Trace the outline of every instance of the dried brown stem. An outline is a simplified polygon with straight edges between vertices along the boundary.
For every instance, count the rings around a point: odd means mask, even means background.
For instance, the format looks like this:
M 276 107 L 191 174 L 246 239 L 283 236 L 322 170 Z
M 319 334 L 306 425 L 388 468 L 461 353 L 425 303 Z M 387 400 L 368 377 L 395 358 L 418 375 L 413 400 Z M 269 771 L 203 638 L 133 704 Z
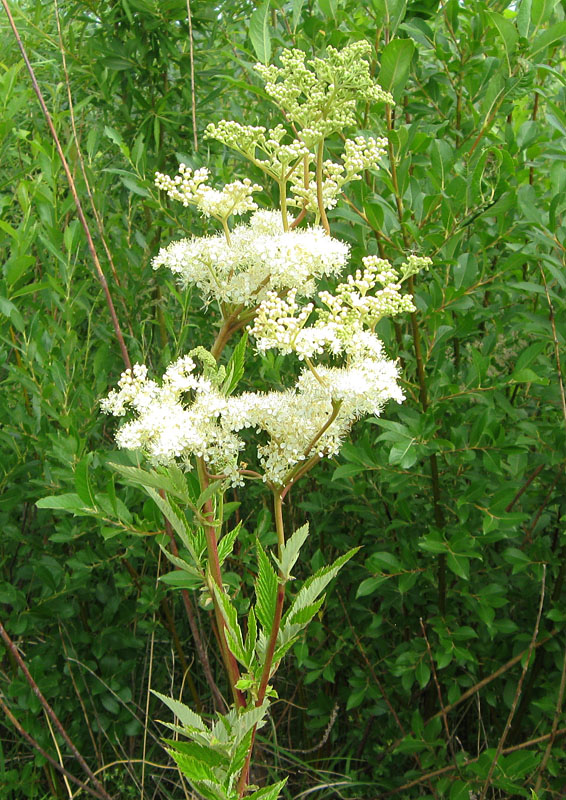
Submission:
M 427 635 L 425 626 L 422 618 L 420 618 L 420 625 L 426 645 L 433 678 L 436 688 L 444 727 L 448 746 L 452 759 L 457 770 L 459 769 L 457 762 L 453 744 L 453 737 L 450 732 L 447 715 L 445 708 L 441 689 L 437 674 L 433 655 L 429 640 Z
M 559 689 L 551 731 L 545 752 L 538 768 L 538 773 L 535 788 L 535 794 L 538 794 L 541 787 L 543 776 L 547 766 L 555 740 L 558 734 L 558 723 L 562 715 L 563 704 L 566 687 L 566 651 L 563 660 L 563 664 Z
M 450 765 L 430 772 L 410 781 L 395 789 L 382 794 L 376 797 L 371 800 L 381 800 L 398 794 L 433 778 L 452 772 L 456 771 L 456 766 Z M 525 749 L 549 740 L 553 734 L 549 733 L 503 749 L 501 755 L 507 755 L 520 750 Z M 478 762 L 482 755 L 468 760 L 459 765 L 461 769 Z M 566 734 L 566 728 L 557 729 L 555 738 Z
M 194 58 L 194 46 L 192 22 L 191 4 L 190 0 L 186 0 L 187 4 L 187 14 L 189 30 L 189 47 L 190 69 L 191 95 L 191 107 L 193 131 L 193 143 L 195 152 L 199 151 L 198 150 L 197 121 L 196 114 L 196 102 L 195 81 Z
M 543 565 L 543 572 L 539 606 L 536 621 L 524 666 L 516 688 L 515 693 L 502 736 L 500 737 L 494 757 L 487 775 L 480 795 L 478 800 L 484 800 L 490 785 L 492 777 L 504 747 L 519 701 L 524 680 L 529 667 L 538 634 L 543 607 L 545 594 L 546 565 Z
M 103 794 L 84 783 L 69 772 L 46 751 L 41 746 L 23 727 L 16 717 L 13 714 L 10 709 L 0 696 L 0 707 L 8 719 L 16 729 L 20 735 L 56 769 L 63 775 L 93 797 L 99 798 L 99 800 L 105 800 L 109 795 Z
M 72 741 L 64 727 L 42 693 L 29 671 L 16 646 L 0 621 L 0 635 L 4 641 L 11 655 L 17 663 L 27 682 L 43 708 L 59 732 L 74 756 L 93 783 L 98 793 L 98 795 L 106 800 L 113 800 L 106 791 L 104 787 L 98 780 Z
M 121 352 L 123 361 L 127 369 L 131 368 L 131 364 L 124 339 L 114 306 L 106 278 L 102 269 L 94 243 L 83 211 L 74 180 L 50 114 L 45 102 L 34 72 L 14 21 L 6 0 L 1 0 L 31 80 L 32 86 L 36 95 L 55 145 L 64 170 L 75 205 L 78 218 L 84 231 L 97 276 L 103 290 Z

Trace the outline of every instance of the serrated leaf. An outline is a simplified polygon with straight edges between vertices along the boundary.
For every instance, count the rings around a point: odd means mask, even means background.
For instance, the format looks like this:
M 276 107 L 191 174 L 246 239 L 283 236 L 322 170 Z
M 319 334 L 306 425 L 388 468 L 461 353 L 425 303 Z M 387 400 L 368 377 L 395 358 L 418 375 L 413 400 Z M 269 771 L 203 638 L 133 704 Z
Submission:
M 286 783 L 287 779 L 286 778 L 278 783 L 267 787 L 264 787 L 254 792 L 250 795 L 247 795 L 246 800 L 277 800 L 281 793 Z
M 194 712 L 187 706 L 179 701 L 168 697 L 154 690 L 151 690 L 153 694 L 161 700 L 171 710 L 184 726 L 206 732 L 207 728 L 200 716 Z
M 223 536 L 221 540 L 218 543 L 218 558 L 221 567 L 227 557 L 231 555 L 233 550 L 234 544 L 241 528 L 241 523 L 240 521 L 233 530 Z
M 313 603 L 298 610 L 288 618 L 288 622 L 292 625 L 299 625 L 301 628 L 306 626 L 320 609 L 325 599 L 325 594 Z
M 235 742 L 239 743 L 247 733 L 255 727 L 260 728 L 265 724 L 265 717 L 270 704 L 268 699 L 265 699 L 261 706 L 254 706 L 238 714 L 233 725 L 233 733 Z
M 164 739 L 166 745 L 169 752 L 174 751 L 178 752 L 204 763 L 210 767 L 227 767 L 229 763 L 229 759 L 225 754 L 218 751 L 209 746 L 190 741 L 184 741 Z
M 237 745 L 234 750 L 227 771 L 228 776 L 240 774 L 244 766 L 252 741 L 253 733 L 253 729 L 250 729 Z
M 214 480 L 201 492 L 195 504 L 197 509 L 201 509 L 204 505 L 207 502 L 217 494 L 222 491 L 222 481 L 218 480 Z
M 173 501 L 162 497 L 160 494 L 153 489 L 146 487 L 146 492 L 152 499 L 169 522 L 185 547 L 194 559 L 195 564 L 199 564 L 199 556 L 195 549 L 192 535 L 186 519 L 183 513 Z
M 278 588 L 278 581 L 277 576 L 265 552 L 258 540 L 257 544 L 258 574 L 255 586 L 256 598 L 256 605 L 255 609 L 258 620 L 265 631 L 270 631 L 274 620 L 277 594 Z
M 180 570 L 198 578 L 204 581 L 204 576 L 199 570 L 196 565 L 191 565 L 183 559 L 169 552 L 166 548 L 159 544 L 160 549 L 169 561 Z
M 334 563 L 319 570 L 314 575 L 307 579 L 294 599 L 283 620 L 283 624 L 287 624 L 296 612 L 313 604 L 324 590 L 328 584 L 337 574 L 342 567 L 361 548 L 357 547 L 352 549 L 345 554 L 336 559 Z
M 271 57 L 271 38 L 269 28 L 269 22 L 270 2 L 267 0 L 253 12 L 250 18 L 249 35 L 256 54 L 260 62 L 267 65 Z
M 298 640 L 299 636 L 295 633 L 283 644 L 279 645 L 276 649 L 274 653 L 273 662 L 274 664 L 280 661 L 285 656 L 288 651 Z M 296 626 L 299 627 L 299 633 L 300 631 L 300 626 Z M 289 625 L 288 628 L 292 628 Z
M 152 488 L 165 491 L 186 502 L 189 500 L 187 494 L 186 485 L 184 485 L 184 492 L 180 493 L 180 487 L 169 476 L 161 474 L 155 471 L 148 471 L 135 467 L 126 466 L 110 462 L 108 466 L 124 478 L 129 483 L 146 488 Z
M 251 608 L 248 615 L 248 628 L 245 646 L 246 655 L 249 663 L 251 665 L 253 658 L 257 641 L 257 625 L 256 616 L 253 608 Z
M 230 395 L 236 388 L 244 373 L 244 369 L 245 353 L 247 344 L 248 336 L 246 331 L 236 346 L 230 359 L 226 367 L 227 374 L 223 384 L 222 390 L 225 395 Z
M 291 535 L 283 547 L 280 560 L 274 556 L 272 556 L 280 571 L 284 579 L 288 580 L 292 579 L 291 571 L 298 558 L 302 546 L 308 536 L 309 530 L 309 524 L 307 522 Z
M 226 625 L 225 632 L 227 642 L 230 650 L 236 659 L 246 666 L 248 665 L 241 629 L 238 621 L 236 608 L 235 608 L 227 594 L 219 589 L 215 583 L 214 588 L 215 597 Z
M 175 761 L 183 775 L 192 783 L 206 780 L 215 781 L 216 776 L 213 770 L 205 763 L 190 756 L 178 752 L 170 748 L 165 748 Z

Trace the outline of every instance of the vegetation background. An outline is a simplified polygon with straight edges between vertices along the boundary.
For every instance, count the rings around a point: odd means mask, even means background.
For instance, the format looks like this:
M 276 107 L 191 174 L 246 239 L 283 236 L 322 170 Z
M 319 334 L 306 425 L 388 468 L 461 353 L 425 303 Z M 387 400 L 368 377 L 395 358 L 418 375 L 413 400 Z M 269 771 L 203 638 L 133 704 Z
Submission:
M 52 135 L 40 108 L 6 13 L 12 13 L 76 185 L 131 360 L 150 364 L 155 373 L 195 344 L 212 342 L 211 320 L 190 293 L 181 296 L 165 274 L 153 274 L 150 261 L 160 245 L 184 233 L 206 231 L 204 220 L 163 203 L 152 184 L 154 171 L 175 172 L 178 161 L 209 166 L 219 183 L 250 172 L 243 162 L 202 136 L 207 122 L 225 117 L 253 124 L 278 122 L 252 69 L 256 60 L 276 59 L 284 46 L 316 53 L 363 38 L 375 44 L 374 75 L 398 102 L 383 119 L 371 108 L 360 108 L 359 130 L 389 138 L 387 168 L 366 177 L 330 216 L 334 232 L 352 244 L 353 265 L 371 249 L 392 260 L 411 251 L 432 257 L 435 266 L 413 286 L 418 313 L 380 330 L 390 352 L 402 362 L 407 402 L 358 427 L 339 459 L 323 466 L 291 498 L 290 513 L 297 526 L 309 518 L 312 532 L 306 573 L 356 544 L 364 547 L 337 579 L 322 613 L 276 680 L 281 700 L 260 742 L 259 761 L 288 776 L 287 798 L 498 798 L 566 796 L 564 694 L 566 686 L 565 394 L 561 366 L 566 336 L 565 214 L 566 210 L 566 2 L 562 0 L 446 0 L 296 0 L 284 2 L 153 0 L 5 0 L 0 23 L 0 378 L 4 397 L 0 409 L 0 621 L 30 671 L 30 683 L 9 646 L 0 645 L 0 797 L 5 800 L 78 796 L 44 753 L 82 780 L 86 777 L 36 696 L 35 683 L 111 798 L 181 798 L 185 790 L 160 745 L 162 705 L 147 692 L 150 686 L 210 710 L 210 691 L 194 643 L 178 573 L 158 582 L 168 569 L 155 540 L 164 523 L 142 491 L 117 483 L 106 463 L 117 458 L 110 422 L 97 407 L 125 366 L 107 302 Z M 247 529 L 232 569 L 252 585 L 248 554 L 257 535 L 267 544 L 274 538 L 271 514 L 258 498 L 234 496 L 234 510 Z M 284 361 L 270 357 L 257 366 L 256 378 L 285 384 Z M 211 634 L 207 616 L 194 597 L 187 606 L 204 642 Z M 211 669 L 222 690 L 222 669 L 211 654 Z

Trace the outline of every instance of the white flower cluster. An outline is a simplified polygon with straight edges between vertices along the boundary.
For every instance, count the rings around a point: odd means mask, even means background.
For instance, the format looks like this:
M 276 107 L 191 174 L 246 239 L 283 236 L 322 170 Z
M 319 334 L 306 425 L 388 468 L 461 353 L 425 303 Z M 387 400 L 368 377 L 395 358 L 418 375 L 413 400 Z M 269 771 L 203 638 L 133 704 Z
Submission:
M 311 155 L 308 147 L 301 141 L 295 138 L 286 144 L 281 141 L 288 134 L 282 125 L 278 125 L 268 132 L 264 126 L 254 126 L 242 125 L 233 121 L 222 120 L 217 123 L 211 123 L 206 127 L 205 137 L 213 138 L 236 150 L 277 181 L 284 179 L 289 170 L 289 166 L 297 164 L 303 157 Z M 261 159 L 256 155 L 258 150 L 266 157 Z
M 284 232 L 280 213 L 272 211 L 258 211 L 251 218 L 249 223 L 236 226 L 232 232 L 229 244 L 223 235 L 195 238 L 178 241 L 161 250 L 153 262 L 154 269 L 165 266 L 175 274 L 182 288 L 194 283 L 207 299 L 214 298 L 224 302 L 256 306 L 270 290 L 281 291 L 296 288 L 303 297 L 315 293 L 315 281 L 326 275 L 337 275 L 344 269 L 349 253 L 348 245 L 327 235 L 320 226 Z
M 263 353 L 274 348 L 284 355 L 294 351 L 300 359 L 321 355 L 325 350 L 334 355 L 345 353 L 349 356 L 361 352 L 378 356 L 381 346 L 378 339 L 372 332 L 379 320 L 385 316 L 393 316 L 406 311 L 411 312 L 415 310 L 411 297 L 400 293 L 399 275 L 388 262 L 371 255 L 362 259 L 365 269 L 347 277 L 347 282 L 338 285 L 334 294 L 323 290 L 317 294 L 322 307 L 316 308 L 316 320 L 313 325 L 306 327 L 307 322 L 314 308 L 313 302 L 300 307 L 296 300 L 296 292 L 289 292 L 286 298 L 280 298 L 274 291 L 269 293 L 259 306 L 253 325 L 248 329 L 255 340 L 258 351 Z M 379 283 L 383 288 L 368 294 Z M 430 259 L 418 259 L 422 262 L 430 263 Z
M 130 410 L 136 417 L 122 426 L 116 434 L 116 442 L 121 448 L 142 450 L 154 464 L 167 464 L 178 459 L 188 465 L 192 456 L 204 458 L 217 472 L 225 474 L 235 486 L 241 481 L 238 471 L 238 455 L 244 444 L 229 429 L 219 424 L 219 419 L 226 406 L 226 399 L 206 377 L 194 375 L 195 363 L 190 357 L 185 357 L 170 365 L 164 375 L 161 385 L 147 378 L 147 367 L 138 364 L 123 373 L 119 382 L 119 391 L 113 391 L 101 404 L 103 412 L 123 417 Z M 189 394 L 194 398 L 189 405 L 183 399 Z
M 340 164 L 327 159 L 323 164 L 322 187 L 323 206 L 327 209 L 336 207 L 338 197 L 345 184 L 353 180 L 360 180 L 362 171 L 369 169 L 378 169 L 379 163 L 386 152 L 387 141 L 383 138 L 376 139 L 372 137 L 367 138 L 359 136 L 352 140 L 346 140 L 344 147 L 344 163 Z M 293 172 L 291 176 L 291 189 L 293 196 L 290 205 L 305 207 L 307 211 L 318 213 L 318 202 L 316 176 L 314 170 L 310 169 L 306 181 L 304 174 L 298 170 Z
M 155 183 L 158 188 L 164 190 L 171 199 L 180 201 L 184 206 L 194 205 L 206 216 L 211 216 L 221 221 L 227 219 L 231 215 L 240 215 L 259 208 L 252 198 L 252 193 L 262 191 L 262 186 L 253 183 L 247 178 L 242 181 L 237 180 L 224 186 L 222 190 L 213 189 L 206 183 L 209 177 L 209 171 L 205 168 L 200 168 L 195 171 L 181 162 L 179 169 L 179 173 L 173 178 L 165 174 L 157 172 L 155 178 Z
M 369 414 L 379 414 L 388 400 L 402 401 L 404 397 L 397 384 L 398 372 L 395 363 L 384 358 L 366 357 L 348 367 L 340 368 L 319 367 L 319 381 L 308 368 L 303 370 L 295 387 L 282 392 L 258 393 L 246 393 L 231 399 L 224 420 L 234 430 L 249 427 L 268 434 L 268 443 L 258 445 L 257 451 L 264 478 L 277 485 L 284 485 L 291 469 L 311 456 L 332 457 L 338 453 L 349 430 L 356 419 Z M 334 403 L 342 403 L 332 424 L 319 436 L 334 410 Z
M 316 58 L 306 61 L 306 54 L 299 50 L 284 50 L 281 56 L 281 68 L 274 65 L 265 66 L 258 63 L 255 68 L 265 84 L 266 91 L 278 106 L 284 110 L 288 119 L 301 126 L 301 138 L 309 147 L 322 139 L 355 123 L 355 107 L 359 101 L 394 103 L 391 95 L 380 88 L 373 80 L 367 59 L 371 51 L 371 44 L 360 40 L 339 51 L 329 46 L 325 59 Z
M 379 346 L 372 355 L 364 353 L 345 368 L 319 368 L 318 379 L 308 368 L 302 372 L 295 387 L 281 392 L 249 393 L 225 398 L 207 378 L 193 375 L 195 364 L 188 356 L 172 364 L 166 372 L 161 385 L 147 378 L 147 368 L 140 364 L 122 374 L 118 392 L 114 391 L 101 403 L 104 412 L 122 416 L 129 410 L 136 416 L 119 429 L 115 440 L 121 448 L 142 449 L 153 463 L 164 464 L 179 460 L 189 467 L 193 456 L 202 457 L 216 474 L 221 474 L 235 486 L 243 484 L 237 463 L 244 443 L 236 434 L 246 427 L 268 435 L 267 443 L 257 445 L 257 453 L 264 480 L 283 486 L 292 467 L 312 456 L 326 457 L 338 453 L 345 436 L 356 419 L 368 414 L 379 414 L 389 398 L 401 403 L 403 395 L 397 384 L 398 372 L 394 362 L 386 360 Z M 335 408 L 335 404 L 340 404 L 335 420 L 323 431 Z

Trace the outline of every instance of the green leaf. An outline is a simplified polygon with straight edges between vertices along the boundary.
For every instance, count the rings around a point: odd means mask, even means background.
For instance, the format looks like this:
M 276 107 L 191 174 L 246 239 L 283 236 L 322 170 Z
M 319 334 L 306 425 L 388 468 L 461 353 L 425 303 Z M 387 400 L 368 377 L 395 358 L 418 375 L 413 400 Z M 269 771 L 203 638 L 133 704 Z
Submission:
M 518 32 L 513 23 L 497 12 L 488 10 L 487 9 L 486 14 L 492 25 L 495 27 L 503 41 L 509 73 L 511 73 L 511 63 L 510 58 L 516 48 L 519 37 Z
M 520 0 L 520 3 L 516 19 L 517 28 L 520 35 L 525 38 L 528 36 L 530 25 L 532 0 Z
M 75 515 L 90 515 L 95 510 L 86 506 L 79 495 L 74 493 L 67 493 L 62 495 L 45 497 L 36 501 L 36 507 L 41 508 L 59 510 L 63 510 L 71 512 Z
M 389 463 L 398 465 L 403 469 L 408 469 L 416 463 L 417 459 L 417 452 L 413 445 L 416 439 L 412 438 L 410 439 L 402 439 L 394 443 L 389 453 Z
M 89 473 L 90 463 L 92 459 L 92 454 L 90 453 L 76 465 L 74 477 L 75 487 L 77 493 L 85 505 L 92 508 L 95 504 L 94 497 L 90 486 Z
M 208 781 L 215 781 L 216 777 L 215 772 L 207 764 L 191 755 L 186 755 L 170 748 L 165 748 L 174 759 L 183 775 L 191 782 Z
M 315 602 L 301 608 L 292 614 L 289 615 L 287 622 L 291 625 L 299 625 L 301 628 L 306 626 L 320 609 L 324 601 L 325 597 L 324 595 L 315 601 Z
M 415 676 L 419 685 L 421 689 L 425 688 L 429 681 L 431 676 L 431 670 L 428 664 L 422 659 L 417 665 L 415 671 Z
M 236 609 L 228 596 L 224 591 L 220 590 L 216 584 L 214 584 L 214 591 L 216 599 L 226 625 L 225 632 L 228 646 L 235 658 L 247 667 L 249 667 L 247 656 L 243 641 L 242 632 L 238 621 Z
M 257 545 L 258 575 L 255 586 L 256 598 L 256 605 L 255 609 L 258 620 L 266 632 L 270 631 L 274 620 L 278 588 L 278 581 L 277 576 L 266 554 L 258 540 Z
M 284 623 L 289 621 L 298 611 L 312 605 L 339 571 L 355 554 L 361 548 L 357 547 L 352 549 L 345 554 L 336 559 L 334 563 L 319 570 L 312 576 L 307 579 L 294 599 L 284 618 Z
M 194 538 L 191 533 L 188 523 L 183 513 L 174 502 L 163 497 L 156 491 L 150 488 L 146 487 L 146 491 L 161 511 L 179 537 L 183 544 L 194 559 L 195 565 L 200 562 L 199 554 L 194 547 Z
M 175 751 L 181 753 L 205 764 L 211 767 L 226 767 L 229 762 L 228 757 L 209 746 L 190 741 L 183 741 L 164 739 L 166 745 L 169 752 Z
M 317 0 L 318 5 L 323 15 L 328 19 L 336 20 L 337 0 Z
M 408 79 L 412 60 L 415 50 L 415 45 L 411 39 L 393 39 L 383 50 L 381 56 L 381 66 L 378 78 L 378 82 L 382 88 L 392 93 L 395 99 L 399 97 Z
M 356 594 L 356 598 L 363 597 L 374 593 L 374 591 L 380 587 L 388 578 L 381 576 L 376 577 L 370 577 L 363 580 L 359 585 Z
M 248 663 L 251 665 L 253 660 L 255 649 L 257 642 L 257 625 L 255 612 L 253 606 L 249 612 L 247 620 L 248 628 L 246 640 L 244 648 L 246 653 Z
M 277 783 L 267 787 L 264 787 L 246 796 L 246 800 L 277 800 L 286 784 L 287 778 Z
M 124 186 L 130 191 L 135 194 L 145 197 L 149 197 L 150 193 L 147 188 L 142 185 L 135 175 L 131 174 L 133 175 L 127 176 L 121 176 L 120 179 Z
M 548 47 L 559 41 L 563 40 L 566 35 L 566 21 L 562 21 L 552 26 L 538 35 L 532 45 L 529 55 L 532 59 Z
M 283 547 L 280 561 L 274 555 L 273 558 L 285 580 L 292 580 L 291 571 L 299 555 L 301 547 L 308 537 L 309 529 L 308 521 L 300 528 L 291 535 Z
M 180 570 L 193 576 L 199 578 L 200 582 L 202 583 L 204 579 L 204 575 L 202 573 L 197 567 L 197 565 L 193 565 L 187 562 L 183 559 L 169 552 L 163 545 L 159 544 L 160 549 L 169 561 Z
M 269 26 L 270 2 L 267 0 L 253 12 L 250 18 L 249 33 L 250 39 L 256 54 L 260 62 L 264 64 L 268 64 L 271 57 L 271 40 Z
M 203 585 L 203 580 L 200 575 L 194 576 L 187 571 L 174 570 L 159 577 L 159 581 L 167 585 L 177 589 L 186 589 L 192 591 L 201 589 Z
M 154 690 L 151 690 L 153 694 L 161 700 L 175 715 L 184 726 L 201 731 L 206 731 L 207 729 L 201 717 L 184 704 L 172 698 L 170 698 Z
M 292 29 L 294 33 L 301 18 L 301 14 L 304 3 L 305 0 L 293 0 L 292 9 L 293 9 L 292 22 Z
M 449 552 L 447 555 L 446 562 L 450 570 L 459 577 L 465 580 L 469 580 L 469 559 L 461 554 Z
M 127 466 L 111 462 L 109 462 L 107 466 L 119 473 L 126 482 L 137 486 L 141 486 L 146 489 L 151 488 L 167 491 L 185 502 L 189 501 L 186 485 L 180 486 L 178 482 L 173 480 L 170 475 L 157 472 L 156 470 L 147 471 L 138 467 Z
M 228 396 L 234 391 L 244 374 L 244 369 L 245 353 L 247 344 L 248 336 L 246 331 L 234 349 L 233 353 L 226 367 L 226 376 L 222 388 L 223 393 Z
M 242 523 L 240 521 L 233 530 L 223 536 L 218 543 L 218 557 L 221 567 L 224 562 L 232 553 L 235 541 L 240 531 Z
M 372 572 L 376 572 L 384 570 L 387 571 L 398 572 L 403 571 L 403 567 L 395 555 L 386 551 L 379 551 L 373 554 L 365 561 L 365 567 Z
M 538 375 L 530 368 L 522 368 L 522 369 L 515 370 L 511 376 L 510 381 L 514 383 L 532 383 L 544 385 L 549 385 L 550 381 L 549 378 L 542 377 Z

